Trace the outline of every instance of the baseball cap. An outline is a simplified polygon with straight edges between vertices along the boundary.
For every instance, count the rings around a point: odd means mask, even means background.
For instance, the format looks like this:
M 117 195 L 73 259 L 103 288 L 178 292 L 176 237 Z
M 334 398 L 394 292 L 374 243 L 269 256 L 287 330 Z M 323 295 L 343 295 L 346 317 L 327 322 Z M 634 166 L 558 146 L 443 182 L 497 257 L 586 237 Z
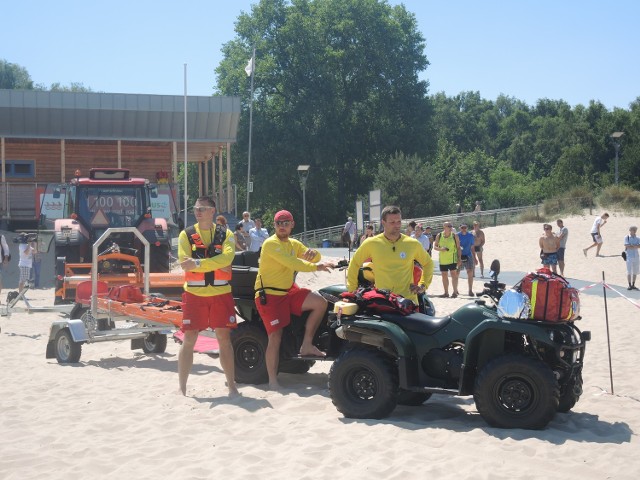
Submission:
M 285 210 L 281 210 L 276 213 L 274 217 L 274 221 L 285 221 L 290 220 L 288 221 L 293 221 L 293 217 L 291 213 L 289 211 Z

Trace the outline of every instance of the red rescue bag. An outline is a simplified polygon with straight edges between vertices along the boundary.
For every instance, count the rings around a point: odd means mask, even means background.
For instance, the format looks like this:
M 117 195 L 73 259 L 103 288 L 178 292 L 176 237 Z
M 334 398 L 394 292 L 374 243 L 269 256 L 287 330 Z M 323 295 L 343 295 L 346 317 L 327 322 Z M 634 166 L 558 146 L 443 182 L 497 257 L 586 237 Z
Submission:
M 580 302 L 578 290 L 572 287 L 562 276 L 555 274 L 548 268 L 542 268 L 535 272 L 529 273 L 516 285 L 517 289 L 529 297 L 531 305 L 529 318 L 535 320 L 554 322 L 574 321 L 580 319 Z

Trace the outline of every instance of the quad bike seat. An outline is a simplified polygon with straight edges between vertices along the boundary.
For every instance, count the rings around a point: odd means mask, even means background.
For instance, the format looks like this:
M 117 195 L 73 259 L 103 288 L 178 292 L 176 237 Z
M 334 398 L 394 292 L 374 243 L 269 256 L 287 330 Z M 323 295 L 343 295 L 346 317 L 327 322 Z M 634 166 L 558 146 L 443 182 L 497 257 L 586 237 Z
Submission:
M 413 313 L 408 315 L 404 315 L 392 313 L 383 313 L 379 315 L 384 320 L 393 323 L 399 326 L 404 330 L 427 335 L 432 335 L 441 329 L 449 323 L 451 318 L 450 316 L 442 317 L 433 317 L 420 313 Z

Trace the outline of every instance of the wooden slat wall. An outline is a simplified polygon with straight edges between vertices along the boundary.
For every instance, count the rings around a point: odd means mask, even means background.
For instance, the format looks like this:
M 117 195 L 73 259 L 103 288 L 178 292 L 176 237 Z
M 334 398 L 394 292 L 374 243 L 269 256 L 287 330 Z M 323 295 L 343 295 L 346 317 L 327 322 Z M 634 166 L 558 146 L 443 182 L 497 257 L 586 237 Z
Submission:
M 35 179 L 22 179 L 10 178 L 6 181 L 13 183 L 60 182 L 61 149 L 59 140 L 38 140 L 6 139 L 5 144 L 6 160 L 35 160 Z M 122 142 L 122 168 L 129 168 L 133 177 L 147 178 L 152 182 L 156 182 L 156 173 L 162 170 L 169 172 L 170 177 L 169 181 L 173 182 L 172 173 L 172 144 L 168 142 Z M 64 178 L 68 180 L 73 177 L 76 169 L 80 169 L 83 175 L 88 175 L 88 170 L 93 167 L 118 167 L 118 161 L 117 142 L 95 141 L 91 142 L 66 140 L 65 153 L 66 165 Z

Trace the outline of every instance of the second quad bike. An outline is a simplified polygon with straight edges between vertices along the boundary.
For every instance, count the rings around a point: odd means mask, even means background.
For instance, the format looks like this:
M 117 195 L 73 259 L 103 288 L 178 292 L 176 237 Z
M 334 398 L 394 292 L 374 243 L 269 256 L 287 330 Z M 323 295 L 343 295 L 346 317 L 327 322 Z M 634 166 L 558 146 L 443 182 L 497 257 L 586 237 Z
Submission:
M 582 373 L 586 342 L 591 338 L 589 331 L 581 332 L 574 322 L 531 321 L 528 316 L 528 298 L 520 292 L 508 290 L 497 280 L 501 265 L 495 259 L 491 266 L 491 281 L 485 283 L 482 297 L 444 317 L 435 318 L 416 313 L 406 316 L 390 313 L 374 315 L 362 309 L 351 315 L 332 314 L 330 318 L 337 325 L 336 334 L 346 344 L 330 370 L 329 381 L 330 396 L 337 409 L 348 418 L 383 418 L 389 416 L 398 404 L 420 405 L 436 393 L 463 396 L 473 395 L 477 410 L 489 425 L 502 428 L 542 429 L 551 421 L 557 412 L 568 412 L 577 402 L 582 392 Z

